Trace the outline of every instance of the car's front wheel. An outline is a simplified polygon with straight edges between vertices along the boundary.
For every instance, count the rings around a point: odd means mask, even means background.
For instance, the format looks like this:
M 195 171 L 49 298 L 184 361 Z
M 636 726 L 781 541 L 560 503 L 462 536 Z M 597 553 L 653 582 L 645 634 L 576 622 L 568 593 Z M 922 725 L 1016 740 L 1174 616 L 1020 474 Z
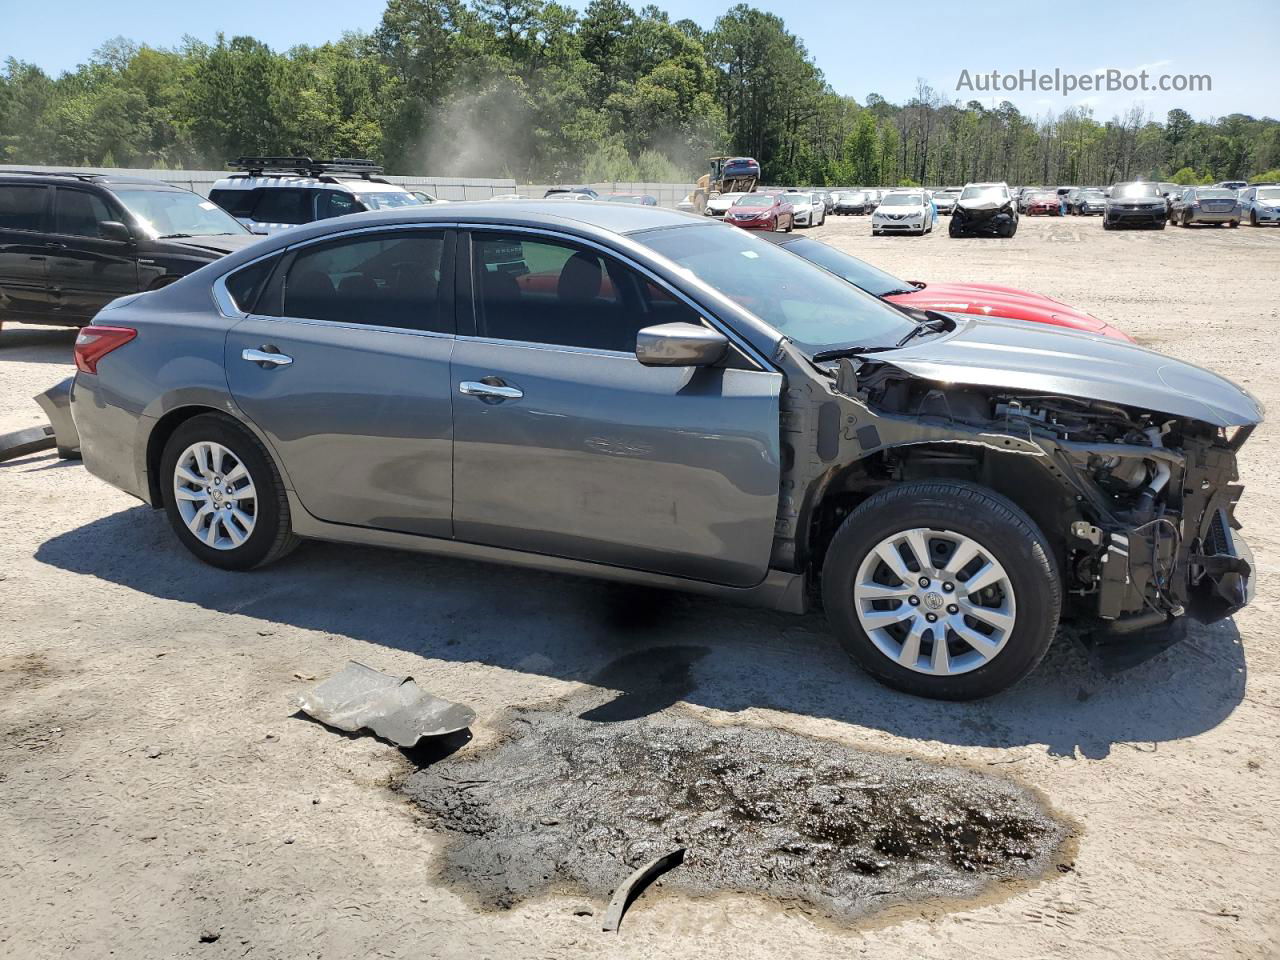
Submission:
M 299 540 L 292 534 L 290 512 L 280 475 L 264 446 L 253 434 L 231 418 L 218 414 L 203 414 L 182 423 L 168 439 L 160 463 L 165 510 L 178 539 L 202 561 L 225 569 L 246 570 L 277 560 L 295 547 Z
M 828 549 L 822 575 L 823 601 L 829 621 L 842 645 L 861 666 L 881 682 L 911 694 L 941 699 L 966 700 L 992 695 L 1018 682 L 1040 662 L 1052 642 L 1061 606 L 1061 585 L 1050 545 L 1035 523 L 1010 500 L 976 484 L 946 480 L 909 482 L 884 490 L 865 501 L 844 520 Z

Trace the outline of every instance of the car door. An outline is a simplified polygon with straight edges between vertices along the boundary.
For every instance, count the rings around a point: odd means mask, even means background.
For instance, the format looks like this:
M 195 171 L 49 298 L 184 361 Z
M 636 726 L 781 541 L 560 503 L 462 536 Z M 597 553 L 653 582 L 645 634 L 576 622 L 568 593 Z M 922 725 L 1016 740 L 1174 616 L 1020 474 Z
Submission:
M 460 325 L 473 324 L 470 334 L 459 336 L 452 363 L 454 399 L 454 531 L 461 540 L 741 586 L 758 583 L 767 571 L 779 493 L 779 374 L 762 369 L 738 353 L 722 366 L 702 368 L 641 366 L 634 353 L 637 330 L 656 323 L 704 321 L 692 306 L 665 284 L 591 245 L 546 233 L 475 230 L 458 249 L 470 251 L 470 265 L 460 259 L 459 287 L 467 292 L 472 309 L 460 311 Z
M 54 315 L 61 321 L 78 324 L 87 323 L 108 301 L 138 291 L 137 245 L 133 241 L 110 240 L 100 236 L 99 224 L 109 221 L 123 222 L 125 218 L 122 212 L 111 207 L 102 195 L 81 188 L 58 185 L 55 189 L 53 226 L 49 239 L 48 275 Z
M 23 321 L 46 322 L 50 320 L 52 307 L 47 277 L 47 220 L 53 188 L 40 184 L 0 183 L 0 321 Z
M 225 362 L 230 391 L 242 411 L 267 437 L 305 510 L 324 521 L 441 537 L 451 535 L 452 429 L 449 359 L 453 344 L 453 232 L 413 228 L 358 231 L 289 249 L 248 314 L 227 334 Z

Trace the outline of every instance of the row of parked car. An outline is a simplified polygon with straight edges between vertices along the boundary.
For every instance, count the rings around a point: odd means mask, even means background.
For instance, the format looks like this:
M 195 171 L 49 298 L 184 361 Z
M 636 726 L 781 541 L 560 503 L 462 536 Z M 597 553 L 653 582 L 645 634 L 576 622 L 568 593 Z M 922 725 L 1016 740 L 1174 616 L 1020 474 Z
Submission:
M 1019 187 L 1014 191 L 1019 212 L 1030 215 L 1079 216 L 1102 215 L 1105 230 L 1133 224 L 1161 229 L 1167 224 L 1185 227 L 1201 224 L 1236 227 L 1243 223 L 1258 226 L 1280 224 L 1280 184 L 1266 183 L 1249 185 L 1240 181 L 1229 181 L 1210 186 L 1184 186 L 1163 182 L 1132 181 L 1108 187 Z

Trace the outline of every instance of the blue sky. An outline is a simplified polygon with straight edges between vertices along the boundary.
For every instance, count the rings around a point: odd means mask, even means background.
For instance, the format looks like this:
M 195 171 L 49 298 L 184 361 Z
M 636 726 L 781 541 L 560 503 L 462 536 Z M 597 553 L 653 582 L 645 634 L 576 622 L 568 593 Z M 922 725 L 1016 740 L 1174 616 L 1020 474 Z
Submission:
M 950 99 L 1011 100 L 1026 113 L 1039 114 L 1086 102 L 1102 120 L 1139 102 L 1160 119 L 1171 107 L 1182 107 L 1200 119 L 1234 112 L 1280 117 L 1280 1 L 1237 0 L 1213 14 L 1203 1 L 1167 0 L 1159 5 L 1108 0 L 1076 0 L 1065 14 L 1062 6 L 1011 0 L 977 3 L 922 0 L 896 8 L 850 0 L 811 0 L 805 3 L 758 0 L 754 5 L 779 14 L 808 47 L 835 90 L 863 101 L 873 91 L 896 103 L 909 98 L 921 77 Z M 251 34 L 277 48 L 335 40 L 345 29 L 373 29 L 384 7 L 384 0 L 269 0 L 259 3 L 166 3 L 155 0 L 65 0 L 51 7 L 29 0 L 0 0 L 0 60 L 11 56 L 37 63 L 51 73 L 75 67 L 106 39 L 120 35 L 156 46 L 174 46 L 185 33 L 209 40 L 218 32 Z M 1088 73 L 1107 67 L 1134 72 L 1146 66 L 1150 74 L 1209 74 L 1213 90 L 1194 93 L 1074 93 L 1069 97 L 1038 91 L 984 95 L 956 89 L 962 70 L 977 73 L 1026 71 Z M 688 17 L 708 27 L 732 0 L 670 0 L 658 3 L 676 19 Z

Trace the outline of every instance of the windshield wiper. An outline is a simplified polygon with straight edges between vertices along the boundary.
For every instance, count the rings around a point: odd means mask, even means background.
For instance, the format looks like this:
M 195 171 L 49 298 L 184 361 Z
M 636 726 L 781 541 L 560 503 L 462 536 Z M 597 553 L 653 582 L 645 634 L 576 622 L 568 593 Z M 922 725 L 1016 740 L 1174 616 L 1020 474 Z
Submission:
M 881 352 L 887 350 L 893 349 L 893 347 L 881 345 L 877 346 L 845 345 L 847 346 L 835 347 L 827 350 L 816 352 L 812 355 L 812 361 L 819 362 L 855 356 L 867 353 Z
M 158 236 L 158 239 L 185 238 L 191 237 L 192 235 L 188 233 L 171 233 Z
M 928 332 L 934 333 L 947 332 L 955 329 L 956 321 L 951 317 L 945 314 L 930 310 L 924 311 L 928 319 L 920 323 L 906 334 L 895 346 L 902 347 L 914 338 Z

